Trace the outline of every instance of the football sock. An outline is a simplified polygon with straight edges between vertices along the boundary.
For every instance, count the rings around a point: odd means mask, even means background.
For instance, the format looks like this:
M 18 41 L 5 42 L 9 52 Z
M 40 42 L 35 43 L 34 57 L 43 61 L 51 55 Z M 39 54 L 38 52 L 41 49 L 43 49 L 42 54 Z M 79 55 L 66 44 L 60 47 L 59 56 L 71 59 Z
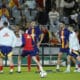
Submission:
M 3 69 L 3 66 L 0 66 L 0 71 L 4 70 Z
M 18 66 L 18 70 L 20 73 L 21 69 L 21 66 L 19 64 Z
M 75 64 L 75 69 L 79 68 L 78 67 L 78 64 Z
M 14 72 L 13 71 L 14 66 L 12 66 L 14 65 L 10 66 L 10 72 Z
M 60 65 L 57 65 L 56 69 L 60 69 Z
M 39 55 L 36 55 L 36 59 L 40 62 L 40 59 Z M 39 66 L 37 66 L 38 71 L 40 71 Z
M 70 63 L 69 65 L 68 63 L 67 68 L 67 69 L 65 70 L 70 71 Z
M 43 72 L 44 71 L 41 65 L 40 67 L 40 71 Z
M 28 71 L 32 70 L 31 69 L 31 57 L 32 56 L 28 55 L 28 61 L 27 59 L 28 63 Z
M 78 68 L 80 68 L 80 62 L 78 65 Z

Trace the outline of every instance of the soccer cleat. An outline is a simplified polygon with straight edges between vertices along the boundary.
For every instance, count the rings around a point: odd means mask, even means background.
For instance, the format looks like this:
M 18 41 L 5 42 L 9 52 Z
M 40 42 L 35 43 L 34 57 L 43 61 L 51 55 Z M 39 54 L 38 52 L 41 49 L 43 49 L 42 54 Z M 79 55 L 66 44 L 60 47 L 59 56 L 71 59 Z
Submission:
M 13 73 L 13 69 L 11 69 L 10 72 L 11 75 Z
M 59 69 L 56 69 L 56 72 L 63 72 Z
M 71 70 L 66 70 L 65 73 L 69 73 L 70 71 Z
M 78 70 L 74 70 L 74 72 L 78 72 Z
M 77 72 L 78 68 L 75 68 L 74 72 Z
M 80 72 L 80 68 L 76 71 L 79 72 Z
M 17 73 L 21 73 L 21 71 L 17 71 Z
M 74 72 L 80 72 L 80 69 L 76 69 L 78 70 L 74 70 Z
M 40 72 L 40 77 L 43 78 L 47 76 L 47 72 L 43 71 L 44 72 Z
M 1 75 L 3 72 L 3 70 L 1 70 L 0 73 Z

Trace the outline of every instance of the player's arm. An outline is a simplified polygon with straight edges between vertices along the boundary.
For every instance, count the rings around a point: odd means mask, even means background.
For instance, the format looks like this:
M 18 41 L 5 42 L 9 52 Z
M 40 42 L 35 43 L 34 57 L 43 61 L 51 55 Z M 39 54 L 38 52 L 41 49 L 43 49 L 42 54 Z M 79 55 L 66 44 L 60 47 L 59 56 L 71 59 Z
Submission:
M 65 46 L 65 48 L 68 48 L 69 47 L 69 43 L 68 40 Z
M 65 48 L 68 48 L 69 46 L 69 38 L 70 32 L 71 31 L 67 30 L 66 42 Z
M 44 35 L 45 34 L 41 33 L 39 42 L 38 43 L 38 47 L 39 47 L 44 37 Z
M 69 39 L 69 43 L 70 53 L 72 52 L 74 45 L 73 47 L 74 39 L 74 35 L 72 34 L 70 34 Z
M 44 35 L 40 29 L 41 28 L 37 27 L 37 33 L 38 31 L 37 35 L 38 34 L 40 38 L 37 44 L 38 48 L 39 47 L 44 37 Z
M 13 42 L 12 47 L 15 47 L 16 45 L 17 40 L 16 36 L 12 30 L 12 32 Z
M 21 47 L 23 47 L 25 44 L 25 39 L 23 34 L 22 37 L 22 43 Z

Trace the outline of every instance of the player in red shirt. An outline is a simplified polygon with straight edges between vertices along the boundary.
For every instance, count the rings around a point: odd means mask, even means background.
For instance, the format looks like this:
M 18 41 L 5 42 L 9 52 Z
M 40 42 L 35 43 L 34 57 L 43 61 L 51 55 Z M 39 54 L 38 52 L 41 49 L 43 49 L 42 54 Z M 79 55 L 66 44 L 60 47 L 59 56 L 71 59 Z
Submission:
M 28 55 L 30 55 L 32 58 L 36 63 L 38 65 L 41 72 L 40 73 L 41 77 L 45 77 L 47 74 L 43 69 L 41 64 L 40 63 L 36 58 L 37 53 L 36 52 L 34 46 L 35 46 L 35 42 L 34 38 L 35 40 L 34 35 L 28 34 L 29 33 L 24 33 L 23 38 L 22 36 L 23 47 L 23 51 L 21 56 L 24 57 Z

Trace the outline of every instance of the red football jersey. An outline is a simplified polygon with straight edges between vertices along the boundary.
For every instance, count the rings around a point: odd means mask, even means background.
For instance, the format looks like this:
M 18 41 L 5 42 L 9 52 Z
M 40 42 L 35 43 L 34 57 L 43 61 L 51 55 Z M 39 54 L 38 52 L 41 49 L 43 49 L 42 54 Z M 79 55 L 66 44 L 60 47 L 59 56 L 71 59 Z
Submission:
M 28 50 L 29 51 L 33 50 L 32 40 L 33 42 L 31 35 L 30 35 L 26 33 L 25 35 L 24 33 L 25 44 L 23 48 L 23 50 Z

